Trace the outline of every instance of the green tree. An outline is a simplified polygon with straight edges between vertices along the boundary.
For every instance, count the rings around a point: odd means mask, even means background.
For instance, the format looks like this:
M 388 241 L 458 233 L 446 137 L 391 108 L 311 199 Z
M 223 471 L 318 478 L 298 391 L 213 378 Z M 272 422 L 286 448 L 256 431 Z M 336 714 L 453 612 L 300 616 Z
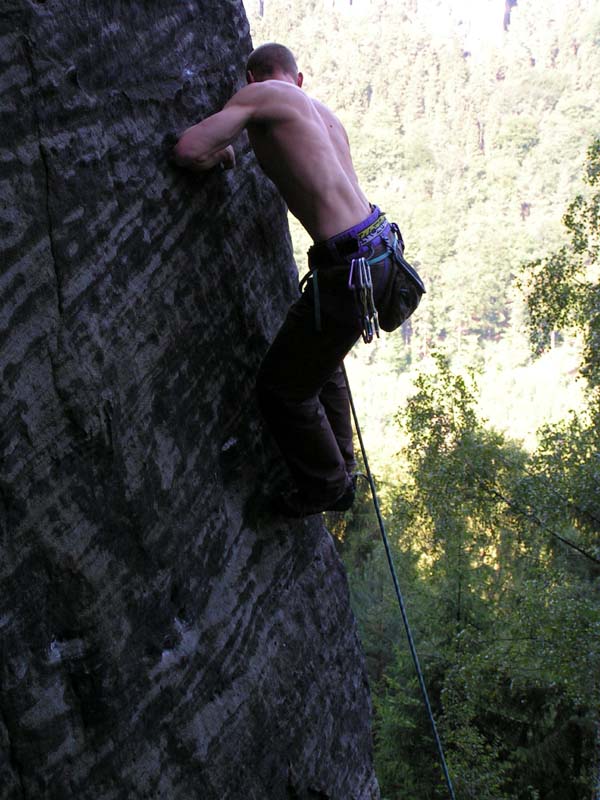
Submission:
M 550 344 L 552 331 L 578 330 L 583 334 L 585 347 L 582 373 L 594 389 L 600 387 L 600 137 L 589 148 L 584 180 L 589 188 L 588 195 L 580 194 L 571 203 L 563 219 L 571 241 L 549 257 L 526 264 L 524 281 L 528 291 L 528 303 L 530 314 L 529 332 L 534 349 L 539 353 Z
M 398 418 L 407 438 L 403 461 L 406 465 L 387 492 L 386 517 L 415 638 L 458 795 L 486 800 L 588 800 L 594 761 L 595 722 L 598 694 L 600 612 L 596 588 L 590 583 L 591 563 L 559 540 L 574 536 L 572 514 L 556 514 L 556 485 L 548 483 L 543 453 L 531 456 L 486 425 L 477 415 L 475 382 L 452 372 L 447 358 L 437 354 L 435 370 L 418 376 L 415 394 Z M 444 785 L 376 530 L 363 498 L 352 517 L 340 522 L 336 533 L 341 537 L 374 691 L 376 766 L 384 797 L 390 800 L 445 797 Z

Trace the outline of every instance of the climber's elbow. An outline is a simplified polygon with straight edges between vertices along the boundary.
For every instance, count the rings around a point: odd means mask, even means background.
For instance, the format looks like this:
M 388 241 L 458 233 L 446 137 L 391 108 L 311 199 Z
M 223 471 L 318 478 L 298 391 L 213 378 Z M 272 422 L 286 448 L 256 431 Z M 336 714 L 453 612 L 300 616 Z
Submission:
M 194 141 L 192 137 L 188 136 L 184 133 L 177 142 L 174 149 L 174 160 L 177 165 L 188 168 L 193 167 L 201 169 L 209 159 L 209 153 L 204 151 L 197 141 Z
M 175 147 L 175 162 L 182 166 L 198 170 L 207 170 L 223 162 L 225 170 L 234 165 L 233 152 L 230 144 L 241 131 L 248 121 L 249 114 L 246 109 L 239 110 L 236 104 L 231 101 L 225 109 L 203 120 L 184 131 L 181 135 Z

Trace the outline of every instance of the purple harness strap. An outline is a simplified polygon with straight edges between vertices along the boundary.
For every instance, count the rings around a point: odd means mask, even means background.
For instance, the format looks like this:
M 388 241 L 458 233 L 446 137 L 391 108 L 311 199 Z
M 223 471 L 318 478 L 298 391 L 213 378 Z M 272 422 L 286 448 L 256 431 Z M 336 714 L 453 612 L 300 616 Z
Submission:
M 309 263 L 310 268 L 331 266 L 349 262 L 351 258 L 361 257 L 373 254 L 370 246 L 377 239 L 384 239 L 389 231 L 391 226 L 378 207 L 374 206 L 369 216 L 355 225 L 325 240 L 314 243 L 308 251 Z
M 373 206 L 373 210 L 369 216 L 365 219 L 352 227 L 333 236 L 323 242 L 323 244 L 334 244 L 339 240 L 346 238 L 354 238 L 360 240 L 370 233 L 368 229 L 372 227 L 377 220 L 381 217 L 385 220 L 384 216 L 377 206 Z

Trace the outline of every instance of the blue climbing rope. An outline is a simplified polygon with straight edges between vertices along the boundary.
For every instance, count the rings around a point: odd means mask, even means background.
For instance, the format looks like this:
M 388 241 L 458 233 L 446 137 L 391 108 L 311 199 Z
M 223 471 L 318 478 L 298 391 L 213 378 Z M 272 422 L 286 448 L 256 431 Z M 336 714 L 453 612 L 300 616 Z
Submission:
M 402 593 L 400 588 L 386 531 L 380 508 L 375 485 L 369 464 L 345 367 L 342 363 L 343 372 L 353 417 L 368 481 L 370 486 L 374 505 L 396 594 L 417 676 L 439 756 L 441 765 L 451 800 L 456 800 L 453 786 L 446 762 L 443 749 L 431 707 L 428 694 L 408 619 Z

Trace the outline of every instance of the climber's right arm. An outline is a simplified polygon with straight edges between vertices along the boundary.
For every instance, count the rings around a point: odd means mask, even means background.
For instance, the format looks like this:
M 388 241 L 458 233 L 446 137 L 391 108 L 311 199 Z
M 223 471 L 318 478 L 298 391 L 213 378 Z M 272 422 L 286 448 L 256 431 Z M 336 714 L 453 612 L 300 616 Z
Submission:
M 256 112 L 257 102 L 260 102 L 260 93 L 252 86 L 246 86 L 234 95 L 222 110 L 184 131 L 175 147 L 175 161 L 181 166 L 201 171 L 209 170 L 221 162 L 226 169 L 235 166 L 235 158 L 231 143 L 252 120 Z

